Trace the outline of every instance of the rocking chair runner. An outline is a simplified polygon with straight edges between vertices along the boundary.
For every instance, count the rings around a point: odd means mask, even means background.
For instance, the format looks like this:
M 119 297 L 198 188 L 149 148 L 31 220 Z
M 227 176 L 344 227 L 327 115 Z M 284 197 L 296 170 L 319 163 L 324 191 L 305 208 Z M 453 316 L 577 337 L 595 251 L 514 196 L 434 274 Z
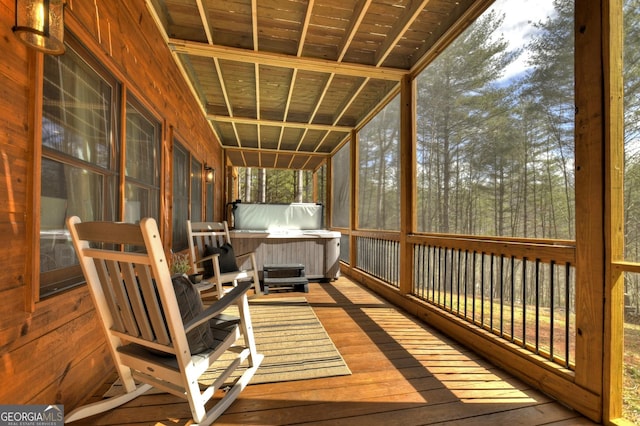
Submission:
M 235 286 L 239 281 L 253 280 L 256 295 L 261 295 L 260 281 L 254 251 L 236 256 L 233 251 L 227 222 L 192 222 L 187 219 L 187 228 L 193 273 L 201 273 L 216 285 L 218 299 L 222 297 L 229 290 L 224 289 L 223 284 L 231 283 Z M 251 269 L 240 270 L 237 265 L 242 263 L 248 257 Z
M 255 373 L 264 357 L 256 351 L 247 297 L 251 282 L 242 283 L 207 309 L 203 309 L 199 294 L 187 281 L 171 276 L 155 220 L 151 218 L 143 219 L 139 225 L 107 222 L 81 222 L 79 218 L 71 217 L 67 222 L 76 251 L 105 332 L 112 357 L 124 389 L 124 394 L 77 408 L 64 419 L 69 422 L 110 410 L 131 400 L 153 387 L 187 399 L 195 422 L 209 425 L 233 402 Z M 201 390 L 197 379 L 226 351 L 232 351 L 236 356 L 212 384 Z M 221 399 L 207 412 L 205 405 L 224 382 L 243 363 L 248 367 Z M 234 303 L 238 305 L 239 318 L 225 315 L 221 312 Z M 121 244 L 135 251 L 120 251 Z M 236 346 L 236 341 L 243 336 L 243 346 Z

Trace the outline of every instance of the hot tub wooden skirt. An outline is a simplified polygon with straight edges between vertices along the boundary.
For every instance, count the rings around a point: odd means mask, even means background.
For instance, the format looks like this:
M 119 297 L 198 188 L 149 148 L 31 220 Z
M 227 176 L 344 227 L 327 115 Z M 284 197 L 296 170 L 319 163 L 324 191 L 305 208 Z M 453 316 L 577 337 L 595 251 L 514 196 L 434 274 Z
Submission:
M 323 280 L 328 281 L 337 279 L 340 273 L 339 264 L 339 255 L 340 233 L 331 231 L 307 231 L 285 234 L 279 233 L 275 234 L 264 231 L 230 231 L 231 239 L 236 255 L 252 251 L 256 251 L 256 261 L 259 267 L 266 264 L 305 264 L 306 278 L 312 280 Z M 248 264 L 242 264 L 240 268 L 249 268 Z

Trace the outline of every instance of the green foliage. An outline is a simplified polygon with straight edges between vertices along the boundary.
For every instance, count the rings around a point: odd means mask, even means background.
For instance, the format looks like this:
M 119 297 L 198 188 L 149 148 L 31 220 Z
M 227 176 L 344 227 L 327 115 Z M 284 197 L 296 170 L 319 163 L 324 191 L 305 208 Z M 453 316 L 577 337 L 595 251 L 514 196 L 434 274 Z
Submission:
M 554 4 L 561 13 L 553 14 L 545 22 L 531 25 L 537 32 L 530 43 L 521 49 L 511 50 L 499 30 L 506 18 L 495 9 L 485 13 L 437 58 L 417 79 L 418 156 L 418 230 L 429 232 L 545 238 L 573 238 L 574 229 L 573 150 L 573 15 L 572 2 L 559 1 Z M 506 79 L 502 78 L 508 67 L 522 52 L 529 52 L 531 69 L 528 73 Z
M 190 271 L 191 265 L 189 255 L 185 254 L 171 254 L 171 262 L 170 269 L 173 274 L 185 274 Z
M 358 196 L 359 228 L 381 230 L 400 230 L 400 170 L 399 157 L 400 137 L 399 124 L 400 126 L 399 95 L 359 132 L 359 192 Z
M 624 352 L 624 369 L 623 392 L 623 408 L 624 418 L 634 422 L 634 424 L 640 424 L 640 362 L 640 326 L 636 324 L 625 323 L 624 330 L 624 339 L 625 343 Z
M 242 202 L 281 203 L 304 202 L 313 202 L 313 173 L 307 170 L 303 171 L 284 169 L 272 169 L 238 168 L 240 179 L 239 185 Z M 298 173 L 302 173 L 301 185 L 298 184 Z

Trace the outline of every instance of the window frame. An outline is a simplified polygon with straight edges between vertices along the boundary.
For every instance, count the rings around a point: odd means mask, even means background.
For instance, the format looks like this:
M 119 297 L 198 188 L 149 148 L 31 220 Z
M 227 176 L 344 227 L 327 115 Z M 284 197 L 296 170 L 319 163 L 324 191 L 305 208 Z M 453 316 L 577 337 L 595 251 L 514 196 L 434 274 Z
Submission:
M 189 191 L 190 195 L 189 204 L 189 218 L 193 221 L 203 221 L 203 205 L 206 203 L 203 197 L 204 185 L 203 163 L 191 154 L 190 159 L 190 186 Z
M 143 103 L 128 90 L 125 95 L 126 99 L 122 103 L 124 106 L 124 119 L 123 142 L 122 147 L 124 159 L 121 169 L 123 170 L 122 177 L 124 184 L 124 188 L 121 195 L 123 208 L 121 220 L 126 220 L 127 196 L 127 185 L 133 185 L 136 189 L 141 189 L 146 191 L 149 197 L 148 206 L 145 212 L 140 212 L 140 218 L 148 216 L 154 217 L 160 223 L 161 208 L 162 204 L 161 200 L 162 164 L 162 136 L 163 132 L 162 127 L 162 121 Z M 154 164 L 153 178 L 154 182 L 147 182 L 142 179 L 135 177 L 129 175 L 127 166 L 128 158 L 127 154 L 129 145 L 127 135 L 127 130 L 129 107 L 130 105 L 135 111 L 152 124 L 155 129 L 156 134 L 154 136 L 155 141 Z M 150 205 L 155 200 L 155 206 Z
M 204 171 L 204 161 L 199 160 L 178 137 L 173 137 L 172 170 L 171 228 L 171 243 L 170 247 L 172 252 L 180 252 L 188 249 L 188 239 L 186 229 L 186 220 L 201 221 L 209 219 L 209 210 L 213 210 L 213 194 L 215 189 L 212 182 L 206 182 Z M 177 191 L 177 168 L 176 154 L 184 154 L 183 165 L 184 173 L 183 177 L 184 185 L 180 185 Z M 199 198 L 199 202 L 194 206 L 194 191 Z M 211 193 L 211 205 L 207 199 Z M 179 209 L 181 214 L 177 215 Z M 198 214 L 194 215 L 196 209 Z M 197 183 L 199 187 L 195 188 Z
M 186 228 L 184 228 L 184 232 L 180 233 L 178 229 L 183 229 L 179 221 L 186 220 L 181 217 L 189 218 L 190 182 L 190 167 L 191 155 L 185 145 L 180 142 L 176 137 L 173 141 L 172 160 L 172 198 L 171 202 L 172 208 L 171 214 L 172 232 L 172 240 L 171 247 L 174 252 L 185 250 L 188 246 Z M 182 177 L 185 185 L 178 187 L 176 179 L 178 178 L 177 173 L 178 163 L 176 160 L 176 154 L 183 154 L 185 163 L 184 166 L 184 174 Z M 179 208 L 186 208 L 182 215 L 176 214 Z M 188 201 L 185 206 L 184 200 Z
M 34 135 L 34 143 L 38 145 L 37 156 L 39 163 L 36 168 L 37 172 L 34 177 L 39 183 L 35 197 L 35 211 L 41 211 L 43 197 L 42 178 L 44 161 L 52 161 L 64 167 L 75 167 L 102 177 L 102 190 L 100 220 L 116 219 L 118 214 L 120 202 L 118 195 L 119 177 L 121 166 L 120 162 L 121 138 L 119 124 L 119 114 L 122 109 L 120 92 L 122 83 L 103 65 L 73 36 L 69 34 L 65 43 L 69 52 L 73 52 L 81 63 L 92 71 L 111 89 L 108 137 L 104 140 L 108 141 L 108 165 L 104 167 L 94 162 L 87 161 L 51 147 L 43 145 L 43 136 L 42 131 Z M 40 263 L 43 255 L 43 248 L 41 243 L 42 215 L 40 215 L 34 226 L 34 240 L 37 241 L 34 259 L 38 263 L 34 277 L 38 277 L 38 284 L 33 286 L 34 301 L 42 300 L 84 284 L 85 281 L 79 264 L 43 271 Z M 42 89 L 36 102 L 39 112 L 34 119 L 34 126 L 41 126 L 46 116 L 44 108 L 45 61 L 56 59 L 51 57 L 46 57 L 42 59 L 41 85 Z M 110 195 L 114 198 L 109 202 L 105 202 Z M 63 230 L 66 235 L 65 224 Z

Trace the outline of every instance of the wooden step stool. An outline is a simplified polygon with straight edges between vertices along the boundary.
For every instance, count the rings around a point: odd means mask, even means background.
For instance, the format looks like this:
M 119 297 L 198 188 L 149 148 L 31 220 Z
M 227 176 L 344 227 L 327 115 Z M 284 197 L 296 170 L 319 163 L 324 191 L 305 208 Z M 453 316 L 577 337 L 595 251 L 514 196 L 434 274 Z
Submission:
M 308 280 L 305 275 L 305 266 L 302 264 L 282 264 L 278 265 L 274 264 L 265 264 L 263 267 L 263 294 L 269 294 L 269 287 L 276 287 L 280 289 L 291 289 L 308 293 Z

